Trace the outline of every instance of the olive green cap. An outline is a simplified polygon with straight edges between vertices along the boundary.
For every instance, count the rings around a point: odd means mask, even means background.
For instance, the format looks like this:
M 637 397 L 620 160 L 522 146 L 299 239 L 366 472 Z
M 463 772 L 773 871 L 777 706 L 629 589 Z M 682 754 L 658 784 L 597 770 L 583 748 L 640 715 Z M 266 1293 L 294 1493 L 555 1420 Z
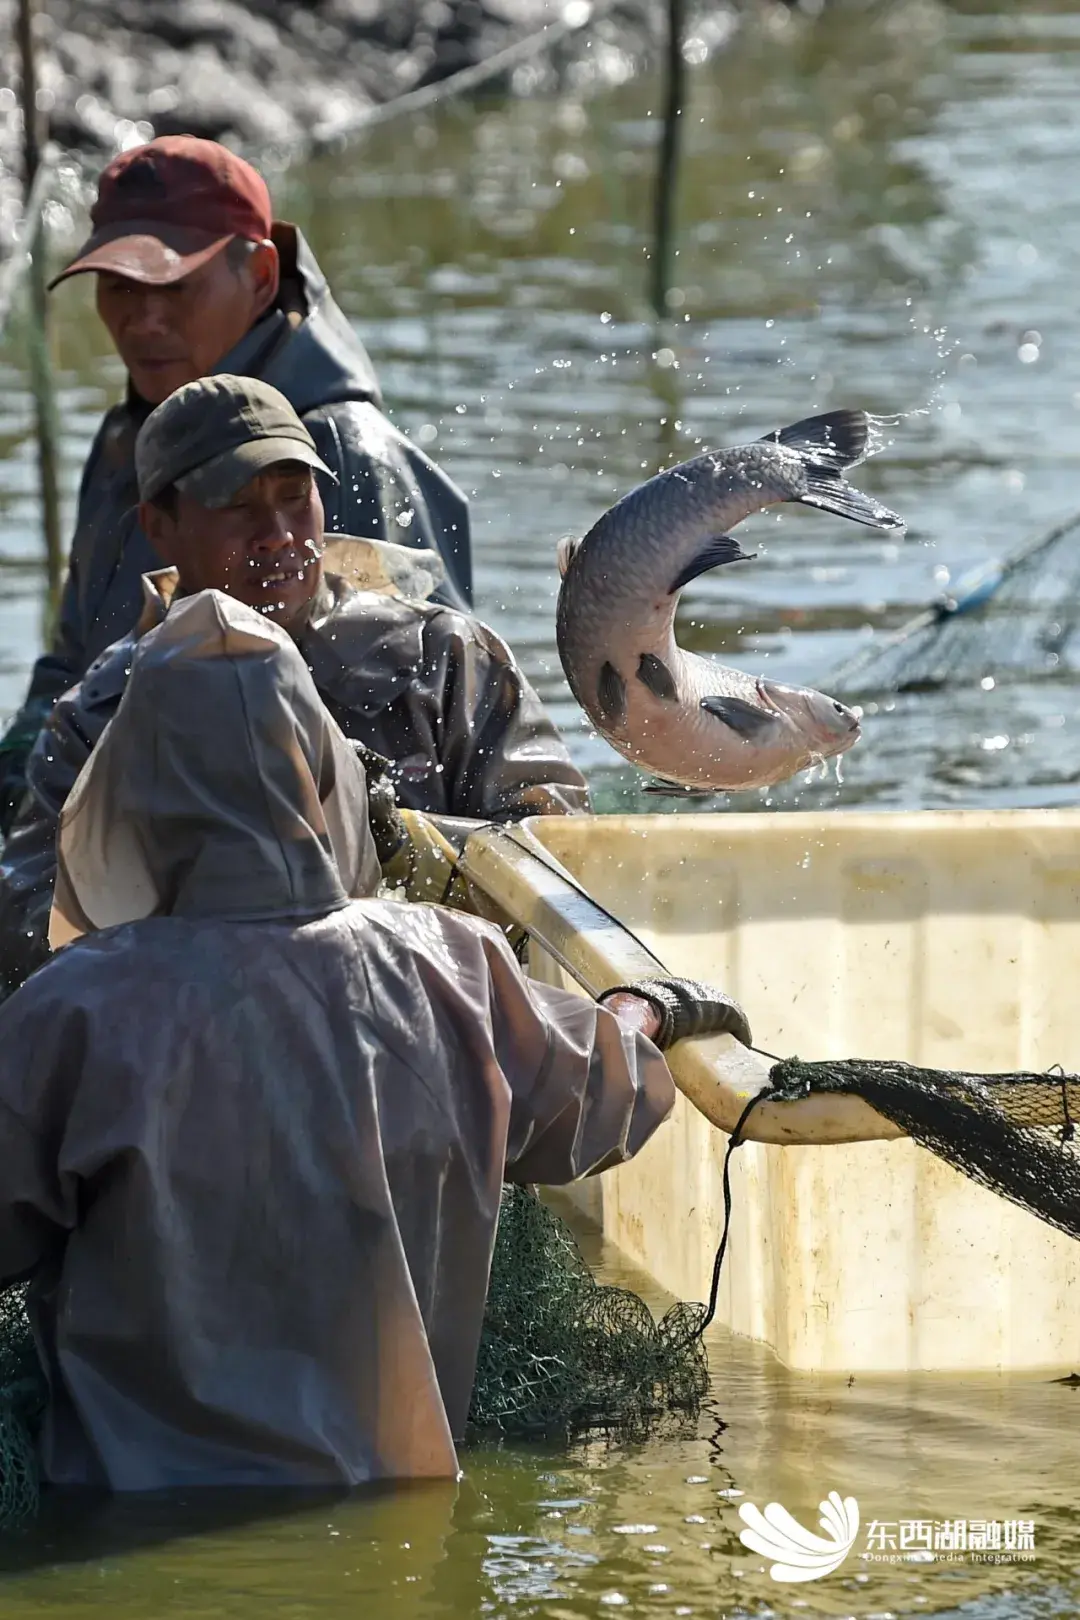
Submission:
M 140 430 L 134 447 L 139 500 L 150 501 L 171 485 L 204 506 L 212 508 L 226 506 L 251 479 L 277 462 L 295 461 L 334 477 L 317 453 L 311 434 L 285 396 L 267 383 L 252 378 L 223 374 L 200 378 L 179 388 L 152 412 Z

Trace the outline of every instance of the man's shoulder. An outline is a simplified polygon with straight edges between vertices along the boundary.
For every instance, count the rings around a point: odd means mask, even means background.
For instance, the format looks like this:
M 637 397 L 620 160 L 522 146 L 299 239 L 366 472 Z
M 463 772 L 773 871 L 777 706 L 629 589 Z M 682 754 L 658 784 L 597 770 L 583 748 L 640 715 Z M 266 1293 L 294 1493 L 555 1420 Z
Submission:
M 128 985 L 124 975 L 129 969 L 138 974 L 140 983 L 152 983 L 158 993 L 172 981 L 187 986 L 192 982 L 193 936 L 201 929 L 199 943 L 205 955 L 207 929 L 201 920 L 151 917 L 97 930 L 70 942 L 50 956 L 0 1008 L 0 1021 L 8 1016 L 8 1008 L 20 1008 L 27 1017 L 71 1016 L 108 1029 L 115 1024 L 118 1006 Z M 133 1001 L 127 1005 L 129 1021 L 138 1022 Z
M 333 595 L 333 606 L 312 625 L 316 633 L 340 641 L 343 631 L 353 628 L 363 646 L 397 643 L 403 655 L 413 660 L 443 649 L 479 647 L 497 662 L 514 665 L 514 657 L 506 642 L 484 621 L 468 612 L 442 604 L 372 591 L 358 591 L 340 576 L 327 575 Z
M 406 441 L 378 404 L 369 399 L 339 398 L 308 406 L 300 414 L 321 453 L 325 450 L 335 461 L 348 460 L 353 457 L 393 465 L 399 459 Z
M 79 682 L 60 698 L 55 708 L 62 713 L 68 714 L 78 710 L 96 711 L 115 708 L 125 688 L 130 674 L 136 636 L 131 632 L 107 648 L 92 662 Z
M 0 1006 L 0 1026 L 11 1019 L 16 1011 L 31 1019 L 51 1016 L 77 1017 L 106 1008 L 117 985 L 118 959 L 131 959 L 136 952 L 142 958 L 138 941 L 129 938 L 133 924 L 78 938 L 53 954 Z

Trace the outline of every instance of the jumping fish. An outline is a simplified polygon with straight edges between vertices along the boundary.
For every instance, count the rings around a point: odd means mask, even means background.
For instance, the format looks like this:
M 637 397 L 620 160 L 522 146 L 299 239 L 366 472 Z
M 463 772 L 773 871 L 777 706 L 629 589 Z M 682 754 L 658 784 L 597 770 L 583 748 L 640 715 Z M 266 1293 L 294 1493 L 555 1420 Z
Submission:
M 750 444 L 700 455 L 643 483 L 609 509 L 582 539 L 563 540 L 557 552 L 562 579 L 557 606 L 557 640 L 560 657 L 571 690 L 598 730 L 624 757 L 658 777 L 661 789 L 705 792 L 771 785 L 852 747 L 860 735 L 858 716 L 846 706 L 812 689 L 781 685 L 685 652 L 675 643 L 674 623 L 679 594 L 688 583 L 714 567 L 750 558 L 727 531 L 755 511 L 782 502 L 804 503 L 879 529 L 903 529 L 903 519 L 846 481 L 843 471 L 866 458 L 871 421 L 862 411 L 844 410 L 811 417 Z

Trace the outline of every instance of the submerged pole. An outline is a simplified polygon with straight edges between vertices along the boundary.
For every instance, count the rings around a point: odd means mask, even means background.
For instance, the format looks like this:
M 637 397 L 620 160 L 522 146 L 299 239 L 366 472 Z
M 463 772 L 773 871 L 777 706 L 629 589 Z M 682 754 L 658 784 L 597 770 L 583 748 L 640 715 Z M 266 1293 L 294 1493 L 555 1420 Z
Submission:
M 669 312 L 669 292 L 672 285 L 676 207 L 686 73 L 683 45 L 686 6 L 684 0 L 668 0 L 665 63 L 665 97 L 664 118 L 656 178 L 654 205 L 654 232 L 652 266 L 652 305 L 658 321 L 664 320 Z
M 59 438 L 54 386 L 49 349 L 46 277 L 47 237 L 43 211 L 31 218 L 30 207 L 35 179 L 43 160 L 47 121 L 38 104 L 38 84 L 35 31 L 39 0 L 19 0 L 17 29 L 21 68 L 23 127 L 24 221 L 29 237 L 22 247 L 31 256 L 28 268 L 30 299 L 29 344 L 29 369 L 35 408 L 40 493 L 47 583 L 45 633 L 48 640 L 59 602 L 63 573 L 59 492 Z

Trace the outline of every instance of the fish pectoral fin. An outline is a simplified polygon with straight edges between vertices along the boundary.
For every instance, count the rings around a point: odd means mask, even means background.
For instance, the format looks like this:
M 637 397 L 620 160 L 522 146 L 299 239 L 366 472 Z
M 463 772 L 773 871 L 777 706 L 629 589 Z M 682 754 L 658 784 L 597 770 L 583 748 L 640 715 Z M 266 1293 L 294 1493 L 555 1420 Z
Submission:
M 669 587 L 668 595 L 673 595 L 694 579 L 715 567 L 741 560 L 751 560 L 754 554 L 748 554 L 743 551 L 738 540 L 726 533 L 709 539 L 689 562 L 677 574 Z
M 740 736 L 749 741 L 755 740 L 761 733 L 774 725 L 776 718 L 775 714 L 737 697 L 715 695 L 701 699 L 701 707 L 716 717 Z
M 644 785 L 642 792 L 649 795 L 691 797 L 712 797 L 716 790 L 711 788 L 690 786 L 666 779 L 660 778 L 655 778 Z

